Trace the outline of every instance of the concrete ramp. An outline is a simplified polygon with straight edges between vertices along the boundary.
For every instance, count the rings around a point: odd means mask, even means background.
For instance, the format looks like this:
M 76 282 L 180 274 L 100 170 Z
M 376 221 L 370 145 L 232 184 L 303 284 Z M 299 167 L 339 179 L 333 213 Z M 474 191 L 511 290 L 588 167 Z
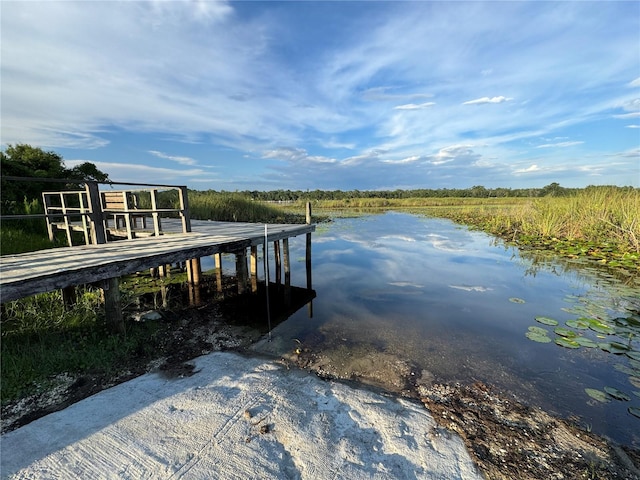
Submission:
M 62 411 L 51 414 L 3 436 L 1 440 L 1 473 L 3 478 L 92 479 L 212 479 L 389 479 L 407 478 L 482 479 L 459 437 L 440 430 L 422 405 L 333 382 L 260 358 L 248 358 L 235 353 L 216 352 L 194 360 L 195 368 L 192 376 L 172 378 L 159 374 L 148 374 L 99 393 Z

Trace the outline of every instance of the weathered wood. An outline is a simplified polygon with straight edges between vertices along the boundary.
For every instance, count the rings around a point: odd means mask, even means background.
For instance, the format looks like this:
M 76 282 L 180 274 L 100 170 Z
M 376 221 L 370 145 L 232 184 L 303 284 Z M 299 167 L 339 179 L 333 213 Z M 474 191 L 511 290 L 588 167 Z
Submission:
M 247 268 L 246 249 L 244 248 L 236 252 L 236 273 L 238 289 L 238 293 L 241 294 L 246 291 L 248 273 Z
M 285 285 L 290 287 L 291 281 L 291 273 L 290 258 L 289 243 L 288 238 L 282 239 L 283 249 L 283 261 L 284 269 Z
M 151 207 L 153 211 L 152 215 L 154 227 L 154 233 L 157 237 L 161 234 L 162 230 L 160 217 L 157 211 L 157 193 L 158 193 L 157 189 L 151 189 L 150 193 L 151 195 Z
M 222 292 L 223 288 L 222 277 L 222 260 L 221 253 L 216 253 L 214 256 L 215 266 L 216 272 L 216 284 L 218 292 Z
M 125 327 L 120 301 L 119 281 L 118 278 L 110 278 L 105 280 L 104 280 L 102 289 L 103 291 L 105 306 L 105 316 L 108 329 L 117 333 L 124 333 Z
M 275 272 L 276 276 L 275 283 L 280 286 L 281 282 L 281 256 L 280 245 L 279 241 L 275 241 L 273 247 L 274 245 L 274 256 Z
M 92 244 L 102 244 L 106 243 L 106 235 L 104 221 L 100 199 L 100 195 L 97 182 L 87 182 L 85 186 L 90 213 L 89 212 L 90 220 L 90 225 L 92 240 Z
M 186 261 L 187 280 L 190 285 L 199 285 L 201 280 L 201 264 L 199 258 L 191 258 Z
M 264 243 L 264 225 L 230 222 L 197 222 L 195 232 L 184 234 L 172 234 L 103 244 L 56 248 L 42 251 L 0 257 L 0 301 L 5 302 L 74 285 L 79 285 L 126 275 L 161 265 L 175 263 L 216 254 L 235 251 Z M 268 241 L 273 241 L 308 233 L 314 230 L 314 225 L 272 225 L 269 230 Z
M 306 224 L 311 224 L 312 222 L 312 209 L 311 202 L 307 202 L 306 205 L 305 214 L 306 220 Z
M 251 286 L 252 292 L 256 292 L 258 288 L 258 245 L 252 245 L 250 249 L 251 252 L 250 257 L 250 268 Z
M 76 305 L 77 301 L 77 292 L 75 286 L 64 287 L 62 290 L 61 289 L 63 302 L 65 309 L 69 309 Z

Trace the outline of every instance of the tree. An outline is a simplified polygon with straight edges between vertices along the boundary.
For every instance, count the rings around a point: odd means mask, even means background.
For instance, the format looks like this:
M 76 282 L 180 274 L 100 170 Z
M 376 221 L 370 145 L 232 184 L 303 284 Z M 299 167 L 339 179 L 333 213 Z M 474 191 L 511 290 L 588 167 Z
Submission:
M 5 177 L 11 176 L 66 179 L 75 180 L 79 183 L 89 180 L 104 182 L 109 181 L 108 175 L 101 171 L 92 163 L 86 162 L 70 169 L 65 168 L 62 156 L 52 151 L 47 152 L 38 147 L 33 147 L 26 144 L 18 144 L 14 146 L 9 144 L 4 152 L 0 152 L 1 198 L 1 208 L 3 214 L 20 213 L 25 200 L 29 202 L 40 198 L 42 192 L 48 190 L 61 190 L 75 183 L 20 182 L 7 180 Z

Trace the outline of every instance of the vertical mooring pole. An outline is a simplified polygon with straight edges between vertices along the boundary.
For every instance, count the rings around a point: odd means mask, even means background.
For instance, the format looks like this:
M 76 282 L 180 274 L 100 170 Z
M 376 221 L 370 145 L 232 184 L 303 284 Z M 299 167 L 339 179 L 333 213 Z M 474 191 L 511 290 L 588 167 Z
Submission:
M 312 290 L 312 282 L 311 247 L 311 233 L 306 233 L 306 257 L 305 259 L 306 271 L 307 289 Z M 307 202 L 306 207 L 306 224 L 310 225 L 312 222 L 312 215 L 311 202 Z

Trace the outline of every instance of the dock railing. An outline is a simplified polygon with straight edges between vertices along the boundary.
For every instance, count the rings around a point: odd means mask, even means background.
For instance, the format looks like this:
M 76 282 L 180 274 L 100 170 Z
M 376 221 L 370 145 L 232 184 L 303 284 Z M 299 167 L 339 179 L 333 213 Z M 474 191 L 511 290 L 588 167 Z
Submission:
M 60 183 L 76 187 L 82 185 L 86 187 L 82 190 L 62 190 L 42 192 L 43 213 L 19 215 L 1 215 L 0 220 L 45 218 L 49 239 L 53 242 L 59 229 L 65 232 L 68 245 L 73 246 L 73 232 L 82 232 L 84 244 L 98 244 L 124 238 L 132 239 L 141 236 L 159 235 L 163 234 L 161 218 L 180 218 L 182 233 L 191 232 L 187 187 L 175 185 L 122 182 L 109 182 L 81 181 L 70 179 L 48 179 L 28 177 L 13 177 L 7 176 L 2 179 L 13 181 Z M 169 203 L 178 203 L 177 207 L 164 205 L 163 197 L 169 197 Z M 127 189 L 115 190 L 114 186 L 130 187 Z M 177 191 L 177 196 L 169 192 L 173 190 Z

